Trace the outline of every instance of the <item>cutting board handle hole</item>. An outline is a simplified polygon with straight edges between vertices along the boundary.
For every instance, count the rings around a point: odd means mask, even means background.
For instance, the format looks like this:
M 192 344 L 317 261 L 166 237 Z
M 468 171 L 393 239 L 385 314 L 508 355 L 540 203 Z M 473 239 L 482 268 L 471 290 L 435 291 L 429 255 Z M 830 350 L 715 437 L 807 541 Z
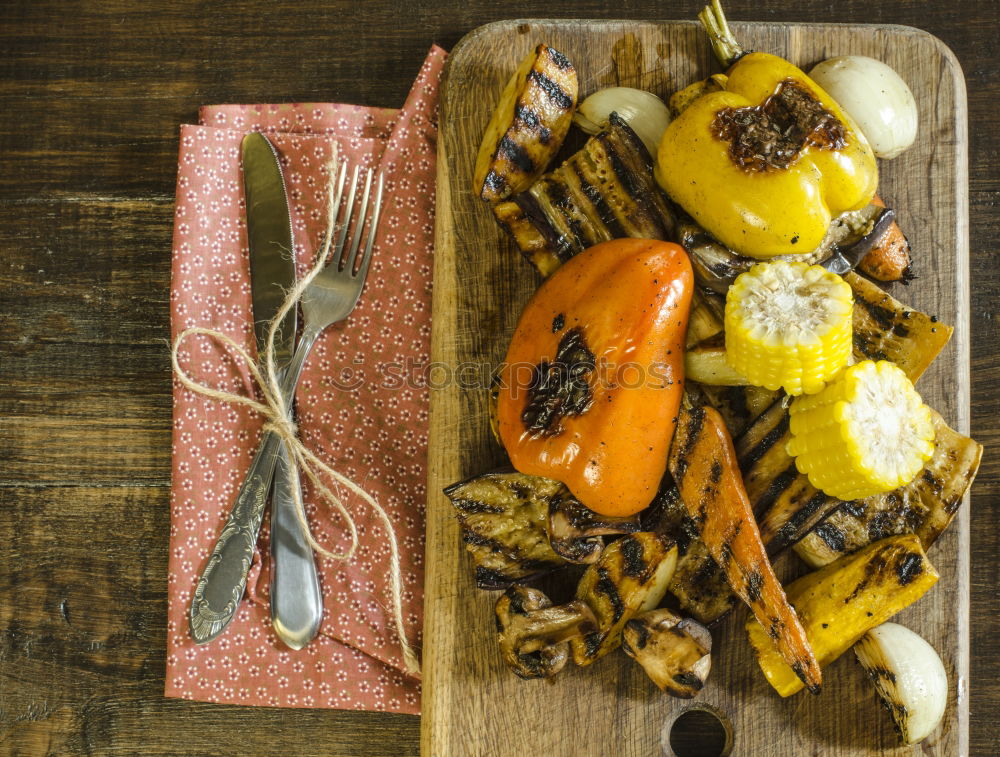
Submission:
M 731 723 L 726 715 L 717 708 L 707 704 L 697 704 L 681 712 L 665 729 L 668 744 L 664 744 L 664 757 L 727 757 L 731 753 L 733 745 L 733 735 Z

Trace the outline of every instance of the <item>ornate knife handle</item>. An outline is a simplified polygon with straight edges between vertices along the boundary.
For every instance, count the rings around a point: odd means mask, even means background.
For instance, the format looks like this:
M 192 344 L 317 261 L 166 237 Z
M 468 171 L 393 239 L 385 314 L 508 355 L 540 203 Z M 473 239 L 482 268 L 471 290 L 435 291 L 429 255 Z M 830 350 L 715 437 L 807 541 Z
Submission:
M 248 470 L 228 520 L 199 579 L 192 601 L 190 615 L 190 634 L 196 643 L 205 644 L 216 638 L 234 617 L 243 595 L 274 473 L 280 441 L 275 434 L 267 432 Z

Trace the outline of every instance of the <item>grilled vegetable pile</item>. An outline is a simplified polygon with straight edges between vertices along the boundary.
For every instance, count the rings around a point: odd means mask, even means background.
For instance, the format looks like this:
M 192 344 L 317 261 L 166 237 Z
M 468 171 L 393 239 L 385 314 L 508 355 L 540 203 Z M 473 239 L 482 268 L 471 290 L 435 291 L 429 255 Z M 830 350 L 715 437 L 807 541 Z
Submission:
M 814 69 L 815 79 L 774 54 L 744 51 L 729 30 L 717 0 L 700 17 L 725 71 L 671 94 L 668 107 L 656 94 L 621 87 L 582 94 L 569 56 L 540 43 L 511 77 L 483 137 L 472 187 L 544 280 L 522 313 L 490 393 L 490 426 L 513 468 L 481 474 L 448 487 L 481 590 L 502 590 L 495 607 L 500 655 L 523 678 L 552 677 L 571 662 L 584 667 L 622 646 L 662 692 L 687 699 L 702 691 L 711 667 L 711 625 L 740 601 L 750 610 L 745 629 L 765 677 L 781 696 L 822 689 L 822 668 L 854 646 L 905 742 L 914 743 L 934 731 L 948 697 L 941 661 L 925 641 L 887 620 L 929 591 L 939 578 L 926 553 L 954 516 L 978 470 L 982 446 L 949 428 L 913 386 L 946 344 L 953 329 L 895 299 L 870 280 L 907 282 L 913 275 L 909 243 L 879 196 L 877 157 L 893 157 L 910 145 L 917 130 L 912 96 L 892 70 L 869 59 L 835 59 Z M 783 587 L 771 562 L 792 545 L 811 572 Z M 551 168 L 572 121 L 590 134 L 583 147 Z

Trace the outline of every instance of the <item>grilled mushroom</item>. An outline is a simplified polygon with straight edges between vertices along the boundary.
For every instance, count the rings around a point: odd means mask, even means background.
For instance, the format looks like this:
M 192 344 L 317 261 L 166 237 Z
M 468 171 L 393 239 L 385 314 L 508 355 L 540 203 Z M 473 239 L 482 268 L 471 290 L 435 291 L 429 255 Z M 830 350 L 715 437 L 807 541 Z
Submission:
M 521 678 L 548 678 L 559 672 L 565 665 L 569 656 L 568 640 L 580 635 L 592 632 L 596 625 L 593 614 L 584 602 L 576 600 L 561 606 L 554 606 L 545 594 L 535 589 L 521 586 L 511 586 L 498 599 L 495 608 L 500 647 L 505 663 Z
M 553 551 L 567 561 L 582 564 L 591 564 L 598 560 L 604 549 L 603 536 L 630 534 L 639 531 L 639 516 L 623 517 L 602 516 L 586 507 L 568 492 L 551 497 L 549 506 L 548 529 L 549 543 Z
M 893 211 L 873 204 L 857 210 L 846 212 L 832 220 L 826 235 L 816 250 L 799 255 L 783 256 L 782 259 L 801 260 L 810 263 L 820 263 L 827 269 L 839 274 L 849 272 L 865 257 L 884 235 L 893 221 Z M 758 261 L 732 251 L 713 237 L 689 217 L 681 213 L 676 224 L 678 241 L 689 253 L 697 282 L 703 287 L 724 295 L 735 279 Z
M 689 618 L 682 619 L 667 609 L 657 609 L 634 618 L 625 625 L 623 640 L 623 650 L 638 662 L 657 686 L 670 695 L 681 698 L 694 698 L 703 687 L 711 667 L 710 653 L 712 644 L 711 633 L 703 626 Z

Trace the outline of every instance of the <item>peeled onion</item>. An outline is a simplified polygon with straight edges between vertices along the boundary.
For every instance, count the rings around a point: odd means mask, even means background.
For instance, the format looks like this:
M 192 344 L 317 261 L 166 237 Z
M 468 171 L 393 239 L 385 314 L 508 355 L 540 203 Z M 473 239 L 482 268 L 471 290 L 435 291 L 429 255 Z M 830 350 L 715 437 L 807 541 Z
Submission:
M 916 139 L 918 116 L 915 100 L 907 85 L 895 71 L 883 62 L 864 56 L 844 56 L 829 59 L 818 64 L 808 75 L 833 98 L 854 121 L 872 147 L 876 157 L 889 159 L 895 157 L 911 146 Z
M 612 87 L 599 90 L 587 97 L 578 107 L 574 117 L 574 123 L 589 134 L 596 134 L 608 125 L 610 114 L 614 112 L 632 128 L 643 142 L 652 157 L 656 156 L 660 139 L 670 122 L 669 109 L 659 97 L 647 91 L 625 87 Z
M 903 626 L 888 621 L 871 630 L 854 645 L 857 658 L 868 674 L 891 716 L 904 743 L 915 744 L 927 737 L 940 723 L 946 709 L 948 697 L 947 675 L 942 662 L 934 648 L 917 634 Z

